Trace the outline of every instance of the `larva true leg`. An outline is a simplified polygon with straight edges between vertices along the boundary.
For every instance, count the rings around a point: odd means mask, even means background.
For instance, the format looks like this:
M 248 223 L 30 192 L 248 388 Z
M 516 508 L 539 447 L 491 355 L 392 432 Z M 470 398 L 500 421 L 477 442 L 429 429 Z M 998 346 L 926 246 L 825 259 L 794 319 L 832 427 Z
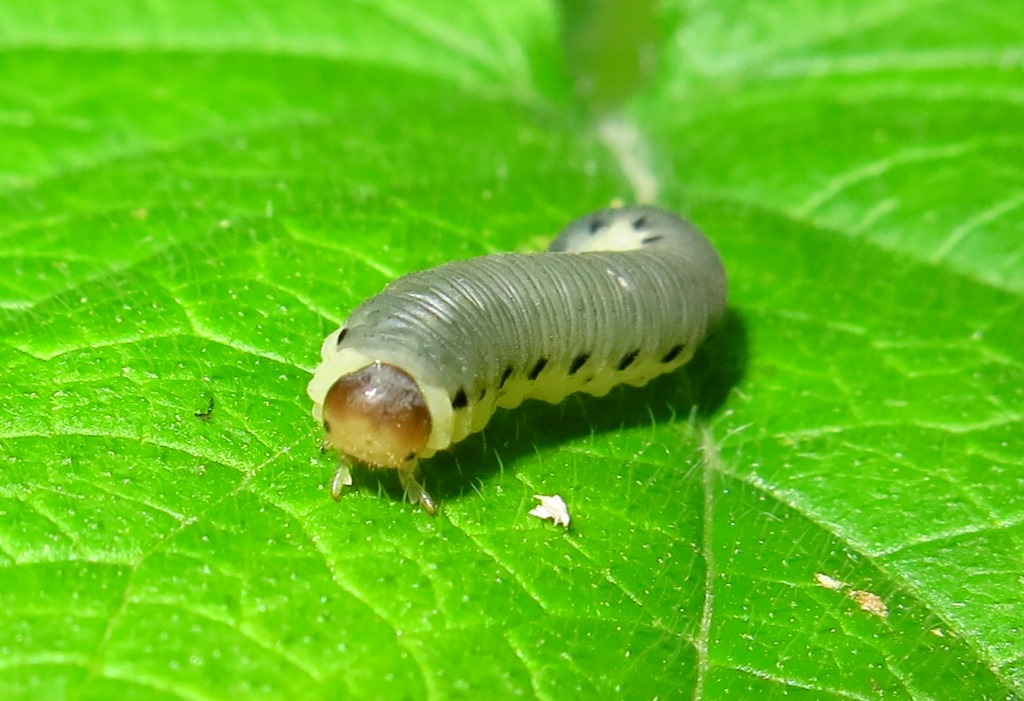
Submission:
M 431 515 L 436 514 L 437 508 L 436 504 L 432 497 L 428 494 L 423 486 L 418 479 L 418 463 L 414 460 L 409 466 L 400 468 L 398 471 L 400 482 L 404 490 L 406 498 L 412 503 L 421 505 L 425 511 Z
M 353 482 L 350 470 L 350 466 L 346 460 L 340 460 L 331 482 L 331 496 L 335 501 L 339 501 L 344 487 L 351 486 Z

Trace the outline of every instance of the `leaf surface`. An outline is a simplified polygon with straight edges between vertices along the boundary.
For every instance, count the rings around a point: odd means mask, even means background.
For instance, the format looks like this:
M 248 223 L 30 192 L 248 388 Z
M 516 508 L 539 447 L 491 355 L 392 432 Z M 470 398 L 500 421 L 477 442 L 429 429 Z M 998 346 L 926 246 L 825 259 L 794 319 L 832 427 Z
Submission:
M 573 33 L 564 70 L 558 11 L 547 3 L 386 3 L 84 2 L 60 8 L 15 0 L 0 9 L 0 364 L 0 687 L 9 698 L 738 698 L 1015 698 L 1021 691 L 1022 463 L 1024 233 L 1020 227 L 1022 43 L 1009 6 L 792 2 L 758 8 L 739 3 L 668 3 L 659 16 L 565 17 L 600 29 Z M 639 389 L 498 413 L 486 431 L 425 465 L 427 482 L 445 510 L 432 520 L 401 501 L 395 481 L 362 469 L 340 504 L 326 496 L 334 459 L 323 454 L 304 390 L 324 335 L 394 277 L 454 259 L 507 250 L 539 251 L 560 226 L 581 213 L 653 188 L 660 202 L 689 214 L 719 245 L 730 273 L 731 314 L 688 369 Z M 593 130 L 574 98 L 613 103 L 623 83 L 601 96 L 582 88 L 608 84 L 609 60 L 586 67 L 614 29 L 661 52 L 657 71 L 624 72 L 643 86 L 614 119 Z M 527 515 L 539 493 L 566 498 L 574 521 L 567 532 Z

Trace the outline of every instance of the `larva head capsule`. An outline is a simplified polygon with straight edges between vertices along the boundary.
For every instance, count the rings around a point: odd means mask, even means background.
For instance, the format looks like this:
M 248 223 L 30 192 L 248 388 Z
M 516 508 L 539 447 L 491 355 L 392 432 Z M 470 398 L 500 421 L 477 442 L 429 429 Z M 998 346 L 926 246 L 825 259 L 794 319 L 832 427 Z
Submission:
M 330 444 L 349 457 L 372 466 L 398 468 L 407 467 L 426 446 L 431 433 L 431 417 L 421 390 L 410 375 L 396 366 L 383 363 L 374 363 L 360 370 L 342 376 L 328 389 L 323 406 L 323 417 Z

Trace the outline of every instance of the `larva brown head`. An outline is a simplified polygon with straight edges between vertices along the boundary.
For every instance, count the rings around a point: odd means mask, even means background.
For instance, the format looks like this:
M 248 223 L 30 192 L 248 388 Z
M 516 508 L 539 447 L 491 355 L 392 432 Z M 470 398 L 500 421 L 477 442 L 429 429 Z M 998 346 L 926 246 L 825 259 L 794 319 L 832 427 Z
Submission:
M 420 389 L 408 373 L 392 365 L 381 363 L 375 363 L 360 370 L 343 376 L 334 383 L 326 394 L 323 407 L 323 417 L 330 444 L 351 458 L 372 466 L 397 468 L 406 465 L 426 447 L 431 431 L 431 416 Z

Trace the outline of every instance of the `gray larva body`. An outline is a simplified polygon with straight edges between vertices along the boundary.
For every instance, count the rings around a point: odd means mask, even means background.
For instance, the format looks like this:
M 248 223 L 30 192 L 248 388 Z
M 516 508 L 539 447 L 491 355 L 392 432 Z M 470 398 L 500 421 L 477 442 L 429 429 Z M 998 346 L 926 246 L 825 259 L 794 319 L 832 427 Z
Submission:
M 315 417 L 328 427 L 328 442 L 358 460 L 399 469 L 409 496 L 433 510 L 433 504 L 415 479 L 416 460 L 444 449 L 483 428 L 497 407 L 513 408 L 529 397 L 556 403 L 577 390 L 601 396 L 620 383 L 640 385 L 685 363 L 725 311 L 727 279 L 719 256 L 708 240 L 688 221 L 652 206 L 603 210 L 570 223 L 544 254 L 501 254 L 452 263 L 401 278 L 355 309 L 344 325 L 324 340 L 321 363 L 308 387 Z M 328 396 L 340 378 L 381 366 L 397 369 L 403 376 L 404 396 L 420 392 L 427 416 L 420 418 L 407 413 L 398 419 L 400 431 L 422 419 L 423 440 L 391 450 L 347 448 L 347 438 L 332 430 L 332 406 L 341 406 Z M 376 393 L 372 381 L 355 391 L 362 400 Z M 335 482 L 335 491 L 350 480 L 343 465 Z M 359 433 L 374 426 L 372 418 L 347 429 Z M 350 411 L 351 401 L 334 413 Z

